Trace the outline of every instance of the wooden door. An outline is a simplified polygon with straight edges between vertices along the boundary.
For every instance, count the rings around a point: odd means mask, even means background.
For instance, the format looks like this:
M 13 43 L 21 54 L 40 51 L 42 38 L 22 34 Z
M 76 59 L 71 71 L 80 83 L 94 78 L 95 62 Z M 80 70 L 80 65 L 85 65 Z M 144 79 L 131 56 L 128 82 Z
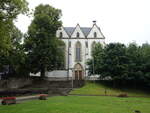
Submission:
M 79 71 L 79 80 L 80 80 L 84 79 L 82 77 L 82 71 Z
M 75 71 L 75 80 L 78 80 L 78 71 Z

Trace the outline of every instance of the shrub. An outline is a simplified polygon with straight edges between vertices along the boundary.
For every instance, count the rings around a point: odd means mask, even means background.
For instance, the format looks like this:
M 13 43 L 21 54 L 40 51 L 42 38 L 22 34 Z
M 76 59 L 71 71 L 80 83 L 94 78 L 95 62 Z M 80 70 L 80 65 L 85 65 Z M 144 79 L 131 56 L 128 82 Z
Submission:
M 5 98 L 1 98 L 3 99 L 1 103 L 3 104 L 1 105 L 5 105 L 16 104 L 16 97 L 3 97 Z
M 39 100 L 46 100 L 48 96 L 47 94 L 40 94 L 39 96 Z
M 125 93 L 122 93 L 117 96 L 118 97 L 127 97 L 129 96 Z

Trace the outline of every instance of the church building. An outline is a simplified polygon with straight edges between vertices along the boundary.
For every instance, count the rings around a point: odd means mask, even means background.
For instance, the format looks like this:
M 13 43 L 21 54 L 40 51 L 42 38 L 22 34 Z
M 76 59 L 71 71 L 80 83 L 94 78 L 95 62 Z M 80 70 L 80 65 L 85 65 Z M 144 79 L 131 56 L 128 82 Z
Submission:
M 89 59 L 92 57 L 91 52 L 92 54 L 92 49 L 96 43 L 101 43 L 103 46 L 105 43 L 105 38 L 102 32 L 101 31 L 100 27 L 97 26 L 96 21 L 93 21 L 93 26 L 91 27 L 82 27 L 78 24 L 77 23 L 76 27 L 63 27 L 63 26 L 58 29 L 56 33 L 56 36 L 62 40 L 65 44 L 65 66 L 67 78 L 72 78 L 72 76 L 74 80 L 81 80 L 85 79 L 88 75 L 88 67 L 86 63 L 87 63 L 88 59 Z

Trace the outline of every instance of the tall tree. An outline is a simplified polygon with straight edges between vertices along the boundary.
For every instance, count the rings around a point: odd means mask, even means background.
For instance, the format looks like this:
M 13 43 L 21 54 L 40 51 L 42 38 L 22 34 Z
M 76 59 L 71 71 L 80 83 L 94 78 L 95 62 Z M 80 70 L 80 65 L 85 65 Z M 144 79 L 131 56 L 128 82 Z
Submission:
M 42 4 L 37 7 L 36 8 L 34 14 L 34 18 L 28 30 L 28 35 L 25 40 L 25 45 L 27 52 L 28 57 L 28 61 L 30 66 L 31 67 L 30 72 L 34 73 L 41 72 L 41 77 L 44 77 L 47 70 L 52 70 L 57 67 L 62 66 L 57 64 L 62 64 L 63 60 L 64 59 L 61 57 L 63 53 L 62 49 L 60 49 L 61 44 L 62 46 L 62 42 L 58 39 L 56 37 L 56 32 L 59 27 L 60 27 L 62 22 L 60 20 L 61 15 L 61 11 L 58 9 L 56 9 L 49 5 L 42 5 Z
M 134 81 L 135 82 L 140 79 L 142 73 L 141 69 L 142 65 L 142 57 L 140 51 L 140 47 L 136 45 L 138 44 L 134 43 L 130 43 L 127 49 L 127 56 L 129 60 L 128 67 L 128 79 Z
M 115 43 L 110 43 L 103 48 L 98 44 L 93 48 L 92 55 L 92 59 L 90 59 L 88 63 L 91 74 L 99 74 L 102 79 L 108 78 L 112 78 L 109 80 L 113 80 L 115 84 L 124 85 L 129 85 L 126 83 L 130 83 L 135 89 L 137 86 L 150 86 L 150 69 L 149 71 L 150 65 L 150 46 L 148 43 L 144 44 L 141 46 L 139 46 L 135 43 L 131 43 L 127 46 L 123 45 L 125 44 Z
M 17 17 L 18 15 L 22 13 L 23 14 L 27 14 L 28 10 L 27 4 L 26 0 L 0 0 L 0 70 L 4 70 L 2 69 L 4 65 L 8 65 L 8 61 L 9 62 L 7 57 L 9 56 L 9 52 L 10 52 L 13 46 L 11 36 L 13 35 L 11 35 L 13 31 L 14 26 L 13 22 Z
M 2 43 L 2 45 L 6 44 L 5 42 L 7 41 L 8 43 L 8 39 L 6 39 L 10 37 L 11 28 L 13 27 L 13 23 L 14 19 L 16 19 L 18 15 L 22 13 L 23 14 L 27 14 L 28 10 L 28 6 L 27 8 L 28 2 L 27 4 L 26 0 L 0 0 L 0 46 Z
M 88 59 L 90 60 L 86 63 L 89 65 L 89 75 L 90 75 L 93 74 L 91 75 L 97 74 L 101 74 L 101 71 L 103 63 L 103 59 L 105 54 L 104 53 L 104 47 L 99 43 L 97 43 L 93 46 L 92 51 L 92 59 Z
M 9 56 L 8 59 L 11 72 L 11 74 L 15 75 L 16 76 L 26 76 L 28 75 L 27 71 L 28 72 L 26 68 L 26 56 L 23 44 L 22 43 L 23 35 L 20 31 L 19 29 L 14 26 L 12 30 L 11 37 L 12 46 L 13 46 L 9 52 Z
M 110 79 L 110 76 L 112 80 L 116 81 L 125 79 L 127 75 L 127 63 L 128 61 L 126 55 L 126 46 L 124 44 L 116 43 L 111 43 L 107 45 L 103 48 L 99 45 L 96 45 L 93 51 L 92 55 L 91 64 L 90 62 L 89 66 L 91 69 L 93 65 L 94 65 L 94 73 L 97 74 L 102 75 L 99 77 L 104 78 L 109 77 Z M 92 62 L 93 60 L 94 62 L 94 64 Z
M 148 86 L 150 87 L 150 44 L 146 43 L 142 45 L 141 50 L 143 62 L 142 69 L 143 74 L 144 78 L 145 81 Z
M 110 44 L 106 46 L 105 51 L 105 55 L 103 60 L 104 60 L 103 64 L 102 75 L 104 76 L 108 76 L 112 78 L 114 80 L 120 80 L 118 79 L 122 80 L 124 79 L 127 73 L 126 74 L 127 68 L 126 69 L 127 65 L 127 61 L 126 52 L 126 48 L 124 44 L 116 43 L 110 43 Z

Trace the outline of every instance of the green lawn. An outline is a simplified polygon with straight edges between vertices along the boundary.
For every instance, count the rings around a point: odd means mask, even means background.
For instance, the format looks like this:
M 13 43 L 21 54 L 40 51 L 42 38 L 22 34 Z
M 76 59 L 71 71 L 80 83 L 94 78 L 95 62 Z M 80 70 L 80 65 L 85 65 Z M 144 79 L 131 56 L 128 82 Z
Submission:
M 0 106 L 0 113 L 136 113 L 133 111 L 137 110 L 140 110 L 141 112 L 142 113 L 150 113 L 150 98 L 132 98 L 134 97 L 127 98 L 123 98 L 104 96 L 60 96 L 56 97 L 52 97 L 45 101 L 37 100 L 27 101 L 19 104 L 6 106 Z
M 118 95 L 122 93 L 127 93 L 129 97 L 130 96 L 139 96 L 150 97 L 150 93 L 142 92 L 144 91 L 139 90 L 135 89 L 137 90 L 131 89 L 113 89 L 115 88 L 105 86 L 101 84 L 95 83 L 87 82 L 85 86 L 81 88 L 75 89 L 69 93 L 72 94 L 76 94 L 91 95 L 105 95 L 105 89 L 107 93 L 107 95 Z

